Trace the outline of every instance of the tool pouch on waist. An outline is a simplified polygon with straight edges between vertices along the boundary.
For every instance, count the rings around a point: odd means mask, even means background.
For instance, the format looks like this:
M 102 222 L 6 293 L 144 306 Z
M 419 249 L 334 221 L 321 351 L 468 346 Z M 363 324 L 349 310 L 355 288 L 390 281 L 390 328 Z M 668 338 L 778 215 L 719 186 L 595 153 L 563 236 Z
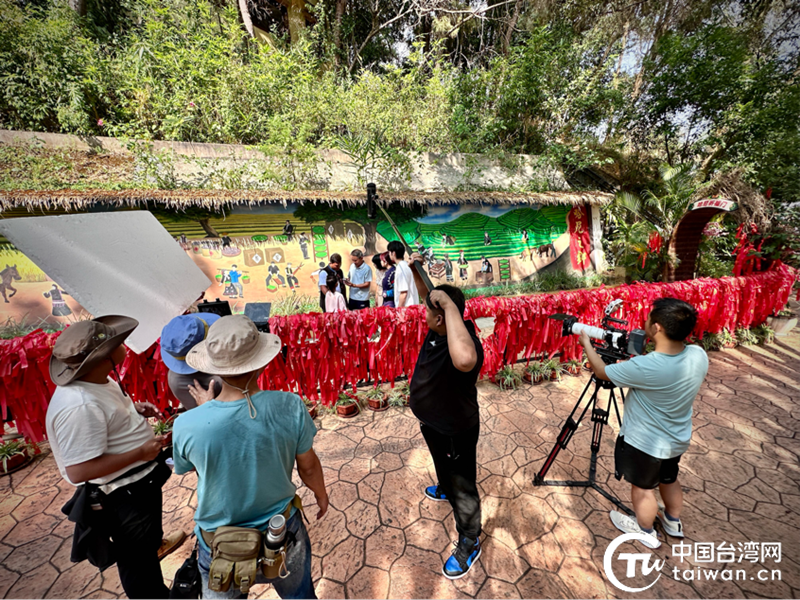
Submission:
M 246 594 L 255 583 L 260 552 L 262 544 L 262 533 L 257 529 L 224 526 L 216 529 L 211 546 L 212 558 L 209 570 L 209 587 L 212 591 L 225 592 L 229 590 L 232 584 Z

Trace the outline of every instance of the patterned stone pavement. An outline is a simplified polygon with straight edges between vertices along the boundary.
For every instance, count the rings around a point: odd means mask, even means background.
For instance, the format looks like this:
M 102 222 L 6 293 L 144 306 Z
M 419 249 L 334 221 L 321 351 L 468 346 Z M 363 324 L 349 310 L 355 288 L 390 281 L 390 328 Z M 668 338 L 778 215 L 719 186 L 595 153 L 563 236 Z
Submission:
M 416 422 L 407 409 L 364 414 L 346 422 L 330 415 L 320 419 L 315 447 L 323 464 L 331 502 L 329 514 L 309 527 L 314 552 L 313 573 L 319 598 L 590 598 L 635 596 L 618 591 L 603 575 L 603 553 L 617 533 L 607 517 L 611 504 L 592 490 L 534 486 L 531 482 L 589 376 L 504 392 L 486 381 L 479 385 L 483 429 L 479 449 L 479 476 L 483 510 L 484 548 L 478 565 L 466 578 L 451 583 L 439 573 L 456 537 L 450 506 L 423 500 L 422 489 L 434 482 L 434 471 Z M 782 581 L 676 581 L 671 574 L 673 566 L 691 569 L 697 562 L 680 565 L 665 544 L 654 554 L 667 560 L 661 579 L 643 595 L 669 598 L 795 597 L 800 595 L 800 386 L 800 335 L 796 332 L 765 348 L 751 347 L 712 353 L 709 376 L 695 405 L 693 444 L 681 463 L 685 502 L 684 520 L 688 542 L 782 542 L 782 562 L 744 563 L 749 578 L 762 567 L 781 570 Z M 0 481 L 0 596 L 8 598 L 112 598 L 122 594 L 115 567 L 101 574 L 87 563 L 73 564 L 69 561 L 72 527 L 59 510 L 73 492 L 59 477 L 52 458 L 46 451 L 33 466 Z M 191 531 L 196 479 L 192 474 L 172 477 L 164 489 L 164 528 Z M 588 473 L 591 427 L 583 425 L 552 468 L 550 478 L 584 479 Z M 617 421 L 613 417 L 602 442 L 597 477 L 608 490 L 627 501 L 629 486 L 616 482 L 611 472 Z M 169 580 L 191 550 L 189 543 L 161 563 Z M 276 597 L 270 586 L 259 586 L 251 596 Z M 314 514 L 313 497 L 303 488 L 310 515 Z

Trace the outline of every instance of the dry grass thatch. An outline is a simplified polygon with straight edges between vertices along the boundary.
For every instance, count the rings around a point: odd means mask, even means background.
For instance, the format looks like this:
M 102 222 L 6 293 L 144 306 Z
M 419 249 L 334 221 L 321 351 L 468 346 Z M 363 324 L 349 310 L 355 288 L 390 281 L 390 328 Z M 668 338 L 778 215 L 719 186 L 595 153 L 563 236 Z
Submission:
M 352 206 L 366 203 L 366 193 L 361 191 L 353 192 L 340 192 L 305 190 L 293 191 L 230 190 L 184 189 L 178 190 L 154 190 L 146 189 L 124 190 L 17 190 L 0 192 L 0 212 L 20 208 L 31 210 L 82 210 L 95 203 L 104 203 L 135 207 L 151 201 L 177 210 L 193 207 L 216 210 L 236 205 L 254 205 L 263 203 L 322 202 Z M 470 191 L 464 192 L 383 192 L 379 190 L 380 202 L 413 205 L 468 204 L 485 205 L 582 205 L 605 205 L 612 201 L 612 195 L 601 192 L 559 192 L 525 193 Z
M 718 196 L 735 201 L 739 204 L 739 210 L 733 212 L 732 216 L 741 223 L 755 223 L 761 231 L 769 229 L 772 212 L 771 203 L 766 197 L 743 179 L 739 170 L 719 173 L 707 183 L 699 187 L 695 195 L 695 200 Z

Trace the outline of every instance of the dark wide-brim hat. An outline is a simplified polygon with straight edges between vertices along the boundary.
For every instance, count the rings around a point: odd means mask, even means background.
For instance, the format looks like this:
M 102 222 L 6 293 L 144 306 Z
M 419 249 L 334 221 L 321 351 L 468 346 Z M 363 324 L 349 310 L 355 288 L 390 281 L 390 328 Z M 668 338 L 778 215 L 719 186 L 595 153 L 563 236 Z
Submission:
M 127 338 L 139 324 L 137 320 L 129 317 L 114 315 L 109 315 L 86 321 L 81 321 L 70 326 L 57 338 L 50 361 L 49 370 L 51 380 L 57 385 L 66 385 L 89 372 L 100 362 L 107 359 Z

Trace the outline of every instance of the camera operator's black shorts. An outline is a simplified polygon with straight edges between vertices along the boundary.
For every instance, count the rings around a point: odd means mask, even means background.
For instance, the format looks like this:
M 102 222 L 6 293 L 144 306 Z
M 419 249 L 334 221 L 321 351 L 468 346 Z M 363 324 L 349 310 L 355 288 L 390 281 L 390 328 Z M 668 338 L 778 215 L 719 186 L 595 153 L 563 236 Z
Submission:
M 619 436 L 616 441 L 615 452 L 615 476 L 618 481 L 623 477 L 630 483 L 642 489 L 656 489 L 660 483 L 669 484 L 676 482 L 679 471 L 679 463 L 681 456 L 665 459 L 656 458 L 626 443 L 623 436 Z

